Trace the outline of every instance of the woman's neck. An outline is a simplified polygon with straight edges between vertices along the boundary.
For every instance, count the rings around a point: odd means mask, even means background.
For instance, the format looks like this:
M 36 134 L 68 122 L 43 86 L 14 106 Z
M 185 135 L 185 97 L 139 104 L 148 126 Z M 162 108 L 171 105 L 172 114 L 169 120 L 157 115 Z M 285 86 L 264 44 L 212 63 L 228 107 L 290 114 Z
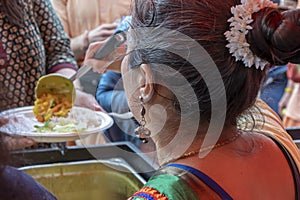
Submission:
M 236 139 L 240 134 L 235 126 L 228 127 L 223 129 L 221 133 L 215 133 L 214 137 L 206 137 L 207 127 L 203 127 L 199 128 L 197 132 L 193 134 L 189 129 L 181 130 L 179 133 L 178 129 L 170 129 L 166 128 L 161 131 L 157 136 L 153 138 L 157 148 L 157 152 L 158 160 L 159 164 L 162 165 L 171 161 L 174 161 L 178 159 L 196 155 L 196 154 L 203 153 L 204 156 L 211 151 L 218 147 L 227 145 Z M 167 138 L 164 136 L 168 136 Z

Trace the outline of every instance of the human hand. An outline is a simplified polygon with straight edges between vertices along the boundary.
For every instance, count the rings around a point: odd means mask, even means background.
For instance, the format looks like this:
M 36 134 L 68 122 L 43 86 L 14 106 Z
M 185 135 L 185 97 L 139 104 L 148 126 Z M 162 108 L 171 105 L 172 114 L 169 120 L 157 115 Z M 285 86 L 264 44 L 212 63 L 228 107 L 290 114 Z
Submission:
M 95 59 L 94 56 L 97 51 L 104 45 L 106 41 L 100 41 L 102 42 L 97 42 L 90 45 L 86 53 L 85 59 L 84 61 L 84 65 L 92 67 L 94 72 L 103 73 L 109 68 L 111 70 L 120 71 L 120 67 L 124 56 L 126 52 L 125 46 L 123 45 L 122 45 L 109 55 L 101 60 Z
M 92 43 L 106 40 L 109 37 L 114 34 L 116 28 L 118 24 L 117 23 L 113 23 L 111 24 L 103 24 L 94 29 L 90 31 L 89 31 L 88 35 L 88 39 L 89 43 Z
M 287 73 L 287 77 L 295 82 L 298 82 L 299 84 L 300 80 L 300 69 L 297 68 L 300 68 L 300 65 L 296 65 L 291 63 L 288 63 Z
M 88 108 L 92 110 L 106 112 L 98 103 L 93 95 L 87 93 L 79 90 L 76 90 L 76 92 L 75 105 L 76 105 Z
M 35 141 L 31 139 L 24 137 L 12 137 L 7 135 L 3 135 L 3 141 L 9 150 L 15 150 L 22 149 L 28 147 L 29 147 L 35 144 Z M 11 120 L 9 119 L 4 117 L 0 117 L 0 127 L 6 124 Z M 4 134 L 5 133 L 0 133 L 0 134 Z M 13 118 L 12 120 L 14 120 Z
M 9 150 L 17 150 L 24 149 L 24 148 L 33 146 L 33 145 L 37 143 L 33 140 L 29 138 L 23 137 L 13 137 L 5 135 L 4 138 L 4 142 L 7 146 Z

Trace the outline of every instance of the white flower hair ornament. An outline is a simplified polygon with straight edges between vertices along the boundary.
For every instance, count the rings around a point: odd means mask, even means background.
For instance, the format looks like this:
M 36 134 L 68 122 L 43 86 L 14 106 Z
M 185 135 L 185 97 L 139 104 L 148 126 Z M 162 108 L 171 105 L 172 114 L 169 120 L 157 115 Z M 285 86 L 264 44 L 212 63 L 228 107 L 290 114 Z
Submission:
M 231 8 L 231 13 L 234 15 L 227 21 L 230 22 L 230 30 L 225 32 L 224 34 L 229 44 L 226 45 L 230 52 L 236 59 L 236 61 L 243 61 L 246 67 L 251 67 L 255 64 L 256 69 L 261 69 L 262 71 L 268 62 L 264 60 L 253 54 L 254 53 L 250 50 L 250 46 L 246 39 L 246 36 L 251 29 L 253 28 L 249 25 L 253 22 L 252 15 L 253 13 L 257 12 L 266 7 L 276 8 L 277 4 L 274 3 L 269 0 L 241 0 L 241 4 Z

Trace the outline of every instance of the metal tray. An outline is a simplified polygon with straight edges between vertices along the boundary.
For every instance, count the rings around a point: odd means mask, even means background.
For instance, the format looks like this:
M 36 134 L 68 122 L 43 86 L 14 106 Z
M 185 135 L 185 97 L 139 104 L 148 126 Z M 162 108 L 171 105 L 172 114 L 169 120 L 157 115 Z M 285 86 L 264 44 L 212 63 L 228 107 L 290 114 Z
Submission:
M 118 159 L 101 160 L 85 161 L 65 163 L 30 166 L 19 168 L 32 176 L 32 177 L 55 195 L 59 200 L 81 200 L 85 199 L 92 200 L 104 199 L 117 200 L 125 200 L 137 191 L 146 181 L 127 163 L 122 159 L 116 158 Z
M 82 146 L 72 146 L 63 151 L 59 148 L 35 149 L 29 149 L 17 151 L 12 151 L 12 158 L 15 162 L 14 167 L 21 167 L 37 165 L 48 164 L 62 163 L 82 161 L 95 160 L 105 160 L 115 158 L 122 159 L 144 179 L 148 180 L 153 173 L 159 166 L 151 159 L 144 154 L 140 152 L 138 148 L 131 143 L 127 142 L 115 142 L 117 143 L 112 143 L 97 145 L 90 146 L 86 147 Z

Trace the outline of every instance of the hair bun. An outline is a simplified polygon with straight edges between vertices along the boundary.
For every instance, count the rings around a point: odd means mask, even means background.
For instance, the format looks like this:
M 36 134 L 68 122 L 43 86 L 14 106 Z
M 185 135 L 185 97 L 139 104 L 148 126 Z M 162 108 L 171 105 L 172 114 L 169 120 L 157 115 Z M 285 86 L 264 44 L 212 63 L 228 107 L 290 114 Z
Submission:
M 250 48 L 253 52 L 255 54 L 261 58 L 266 60 L 272 64 L 277 65 L 284 65 L 289 62 L 296 63 L 300 63 L 300 25 L 299 27 L 300 19 L 300 10 L 293 10 L 281 11 L 277 8 L 264 8 L 258 12 L 253 14 L 254 21 L 252 25 L 253 29 L 249 33 L 247 36 L 247 40 L 250 45 Z

